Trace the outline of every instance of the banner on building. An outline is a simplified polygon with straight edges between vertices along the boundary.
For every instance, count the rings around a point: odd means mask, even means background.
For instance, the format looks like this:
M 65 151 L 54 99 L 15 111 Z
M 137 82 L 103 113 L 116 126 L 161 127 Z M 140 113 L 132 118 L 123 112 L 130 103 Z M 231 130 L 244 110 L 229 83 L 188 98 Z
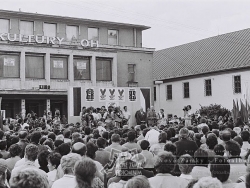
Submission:
M 107 89 L 105 88 L 99 88 L 99 101 L 102 102 L 104 101 L 104 103 L 107 99 Z
M 136 89 L 130 88 L 128 90 L 129 101 L 131 102 L 135 102 L 137 100 L 136 93 Z
M 107 94 L 108 92 L 107 101 L 116 101 L 116 88 L 107 88 Z
M 125 89 L 123 88 L 117 88 L 117 101 L 124 102 L 125 102 Z
M 15 66 L 15 59 L 13 58 L 4 58 L 4 66 Z
M 94 101 L 94 88 L 86 88 L 86 93 L 85 91 L 86 95 L 86 101 L 91 101 L 89 102 Z

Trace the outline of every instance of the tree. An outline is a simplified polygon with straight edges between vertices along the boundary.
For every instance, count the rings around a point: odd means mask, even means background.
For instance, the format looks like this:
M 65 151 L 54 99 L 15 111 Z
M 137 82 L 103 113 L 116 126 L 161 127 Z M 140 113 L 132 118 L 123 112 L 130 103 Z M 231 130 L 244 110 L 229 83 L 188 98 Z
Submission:
M 228 117 L 231 113 L 230 110 L 227 109 L 218 104 L 211 104 L 208 106 L 201 106 L 201 109 L 199 109 L 199 112 L 201 116 L 206 116 L 210 119 L 213 119 L 215 116 L 220 117 L 218 116 L 223 116 L 228 115 Z

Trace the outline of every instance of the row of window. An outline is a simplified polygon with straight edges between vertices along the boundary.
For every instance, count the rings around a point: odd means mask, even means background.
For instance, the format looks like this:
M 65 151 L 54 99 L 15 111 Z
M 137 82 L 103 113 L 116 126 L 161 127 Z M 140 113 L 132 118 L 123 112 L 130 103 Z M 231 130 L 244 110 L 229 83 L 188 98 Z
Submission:
M 20 53 L 0 53 L 0 77 L 5 78 L 20 78 Z M 43 54 L 39 54 L 25 53 L 25 78 L 45 79 L 45 59 Z M 50 55 L 50 79 L 68 79 L 68 56 L 60 55 Z M 75 80 L 91 80 L 91 73 L 90 75 L 91 70 L 90 57 L 76 56 L 73 57 L 74 77 Z M 96 58 L 96 81 L 112 81 L 112 59 L 100 58 Z
M 19 25 L 20 34 L 27 36 L 30 35 L 34 35 L 35 26 L 33 21 L 21 21 L 20 20 Z M 79 39 L 80 27 L 76 25 L 67 25 L 66 28 L 66 40 L 70 41 L 73 39 Z M 51 37 L 56 37 L 57 35 L 57 24 L 53 23 L 43 23 L 43 34 L 40 35 Z M 110 29 L 108 31 L 108 44 L 111 45 L 118 45 L 118 30 Z M 90 27 L 92 28 L 88 28 L 88 40 L 92 40 L 97 41 L 99 40 L 99 30 L 98 28 Z M 0 29 L 0 33 L 9 33 L 10 31 L 10 20 L 6 19 L 0 19 L 0 25 L 1 25 Z
M 238 76 L 233 76 L 233 89 L 234 93 L 241 93 L 241 78 L 238 74 Z M 204 82 L 204 92 L 205 96 L 212 96 L 212 84 L 211 79 L 206 79 Z M 186 98 L 190 98 L 190 91 L 189 82 L 184 82 L 183 85 L 183 97 Z M 166 99 L 168 100 L 172 100 L 172 85 L 170 84 L 166 86 Z

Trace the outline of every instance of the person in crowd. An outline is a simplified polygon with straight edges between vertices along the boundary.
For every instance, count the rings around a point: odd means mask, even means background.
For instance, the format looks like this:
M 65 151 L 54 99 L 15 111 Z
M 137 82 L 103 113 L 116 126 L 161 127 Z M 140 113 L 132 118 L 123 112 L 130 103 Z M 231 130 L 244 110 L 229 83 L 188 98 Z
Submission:
M 88 157 L 92 159 L 96 165 L 99 172 L 100 171 L 103 169 L 103 165 L 97 161 L 95 160 L 94 160 L 96 156 L 96 152 L 98 149 L 98 148 L 94 143 L 90 142 L 89 141 L 86 145 L 87 150 L 86 155 Z
M 186 105 L 188 106 L 184 107 L 183 111 L 184 111 L 185 125 L 185 127 L 187 127 L 191 125 L 193 123 L 191 122 L 192 116 L 191 105 Z
M 223 188 L 222 185 L 222 183 L 216 178 L 208 177 L 204 177 L 200 179 L 199 179 L 197 183 L 195 183 L 195 186 L 194 184 L 193 188 Z
M 71 138 L 70 140 L 71 132 L 71 131 L 67 129 L 65 129 L 63 133 L 64 139 L 64 143 L 71 143 Z
M 129 149 L 127 150 L 131 150 L 135 149 L 138 154 L 139 152 L 140 154 L 141 150 L 140 144 L 139 146 L 135 141 L 136 137 L 136 135 L 135 131 L 130 131 L 127 133 L 128 137 L 127 140 L 129 141 L 127 142 L 126 143 L 121 146 L 123 146 L 127 148 Z
M 123 115 L 123 124 L 125 125 L 129 125 L 129 127 L 131 123 L 130 122 L 131 114 L 128 110 L 126 105 L 125 107 L 124 105 L 122 113 Z
M 144 168 L 147 170 L 153 171 L 154 169 L 154 161 L 153 159 L 154 155 L 152 153 L 148 151 L 149 147 L 149 142 L 146 140 L 142 140 L 140 144 L 142 150 L 140 154 L 141 154 L 146 158 L 146 162 Z
M 218 141 L 216 135 L 213 133 L 209 133 L 207 136 L 206 142 L 207 148 L 205 150 L 207 151 L 209 159 L 209 161 L 213 160 L 213 159 L 215 155 L 214 148 L 218 143 Z
M 61 166 L 63 170 L 64 174 L 65 175 L 61 178 L 57 180 L 53 183 L 52 188 L 63 188 L 76 187 L 77 185 L 75 179 L 74 170 L 74 166 L 77 161 L 81 160 L 81 156 L 79 154 L 73 153 L 71 153 L 66 155 L 61 158 Z
M 210 164 L 210 169 L 212 177 L 217 178 L 223 184 L 223 188 L 233 188 L 235 187 L 236 183 L 232 183 L 228 178 L 229 178 L 230 170 L 230 165 L 227 160 L 223 157 L 215 157 L 211 163 Z
M 248 141 L 250 138 L 250 133 L 247 131 L 242 131 L 240 134 L 241 137 L 243 141 L 243 144 L 241 148 L 241 157 L 244 157 L 249 149 L 250 149 L 250 145 Z
M 167 141 L 167 133 L 163 132 L 161 132 L 158 137 L 158 143 L 151 146 L 149 150 L 151 152 L 155 155 L 157 155 L 159 152 L 164 151 L 164 147 Z
M 60 165 L 61 155 L 59 153 L 53 152 L 49 154 L 48 159 L 48 166 L 49 172 L 47 173 L 48 177 L 49 184 L 49 188 L 51 188 L 56 179 L 57 171 L 58 166 Z
M 219 144 L 217 144 L 216 146 L 215 144 L 214 151 L 216 156 L 224 156 L 225 147 L 224 149 L 223 145 Z
M 10 172 L 7 166 L 7 164 L 5 160 L 4 159 L 0 159 L 0 187 L 3 188 L 9 188 L 8 182 L 7 179 L 10 175 Z
M 147 116 L 146 112 L 144 112 L 142 107 L 141 106 L 140 110 L 136 111 L 135 116 L 137 126 L 138 125 L 140 125 L 144 123 L 144 125 L 147 121 Z
M 179 177 L 173 176 L 170 174 L 173 169 L 174 169 L 175 161 L 176 160 L 174 155 L 170 152 L 163 151 L 163 152 L 158 153 L 157 157 L 156 155 L 155 167 L 157 174 L 155 177 L 149 178 L 150 185 L 154 188 L 174 188 L 172 187 L 184 188 L 186 187 L 188 183 L 187 180 L 184 179 Z
M 157 115 L 153 106 L 151 106 L 149 111 L 147 113 L 147 123 L 149 127 L 154 126 L 156 125 L 157 119 Z
M 182 178 L 188 181 L 189 183 L 192 179 L 193 181 L 193 178 L 191 174 L 193 168 L 195 164 L 195 162 L 194 158 L 187 154 L 180 156 L 180 158 L 178 160 L 178 165 L 181 173 L 180 178 Z
M 204 150 L 200 148 L 194 152 L 194 158 L 196 163 L 192 170 L 191 174 L 194 179 L 199 179 L 203 177 L 211 176 L 211 173 L 208 167 L 209 161 L 208 157 L 208 153 Z
M 158 118 L 158 125 L 161 126 L 161 125 L 164 126 L 167 124 L 167 117 L 165 113 L 164 114 L 164 109 L 160 109 L 160 110 L 157 115 L 158 115 L 157 120 Z
M 200 120 L 200 124 L 198 126 L 197 124 L 198 132 L 201 133 L 202 131 L 202 129 L 205 125 L 208 129 L 209 128 L 206 122 L 206 119 L 205 118 L 201 118 Z
M 97 142 L 98 149 L 95 154 L 95 160 L 99 162 L 104 166 L 108 163 L 109 163 L 110 159 L 109 161 L 110 156 L 110 152 L 103 149 L 106 147 L 106 143 L 107 143 L 105 139 L 101 137 L 99 139 L 98 137 L 96 144 Z
M 196 143 L 195 142 L 188 139 L 189 132 L 187 128 L 182 128 L 181 130 L 180 128 L 179 135 L 179 141 L 178 141 L 175 143 L 176 147 L 176 153 L 177 157 L 182 156 L 180 155 L 188 154 L 192 156 L 194 156 L 195 151 L 199 148 L 198 147 Z
M 133 179 L 128 180 L 125 186 L 125 188 L 151 188 L 150 184 L 148 180 L 145 176 L 141 175 L 139 175 L 132 178 Z
M 176 155 L 176 145 L 172 143 L 167 143 L 164 147 L 164 151 L 170 152 L 174 155 Z
M 48 150 L 43 150 L 39 152 L 38 155 L 38 162 L 40 166 L 39 169 L 40 169 L 47 173 L 49 172 L 48 165 L 48 157 L 50 153 Z
M 41 174 L 37 169 L 29 168 L 25 168 L 27 169 L 23 169 L 17 172 L 10 181 L 10 188 L 49 188 L 49 186 L 48 179 Z
M 145 136 L 145 140 L 148 140 L 149 144 L 150 142 L 150 146 L 151 146 L 158 143 L 158 139 L 160 132 L 158 130 L 157 126 L 153 126 L 149 128 L 151 129 L 148 131 L 147 132 Z
M 240 156 L 241 151 L 240 148 L 239 144 L 233 140 L 231 140 L 227 142 L 225 146 L 226 154 L 228 158 L 228 161 L 230 165 L 230 172 L 229 179 L 234 183 L 236 182 L 239 177 L 245 175 L 246 173 L 244 161 Z
M 16 164 L 13 170 L 12 171 L 11 175 L 11 179 L 22 170 L 25 169 L 29 168 L 36 169 L 40 174 L 46 178 L 47 178 L 47 174 L 42 170 L 41 170 L 36 166 L 35 161 L 37 159 L 38 153 L 38 147 L 36 145 L 32 144 L 28 144 L 25 149 L 25 157 L 23 161 L 19 160 Z
M 107 150 L 105 151 L 112 152 L 112 150 L 125 151 L 129 150 L 125 147 L 121 145 L 120 144 L 120 139 L 121 139 L 119 134 L 114 134 L 111 136 L 111 140 L 112 144 L 104 149 Z
M 21 147 L 22 151 L 21 156 L 19 157 L 23 158 L 24 156 L 25 148 L 28 144 L 29 143 L 27 139 L 28 134 L 27 131 L 23 130 L 24 131 L 20 131 L 18 135 L 19 137 L 19 142 L 17 144 Z
M 10 154 L 7 150 L 6 152 L 7 147 L 7 143 L 6 140 L 0 140 L 0 153 L 3 157 L 1 158 L 6 159 L 8 159 Z
M 97 169 L 95 164 L 92 159 L 87 158 L 83 158 L 83 159 L 77 161 L 74 167 L 74 172 L 77 185 L 76 188 L 103 188 L 104 186 L 103 182 L 97 177 L 96 176 Z
M 17 161 L 21 160 L 20 155 L 21 157 L 22 149 L 18 144 L 14 144 L 12 145 L 11 145 L 9 149 L 10 157 L 11 158 L 6 159 L 6 163 L 9 170 L 12 171 Z

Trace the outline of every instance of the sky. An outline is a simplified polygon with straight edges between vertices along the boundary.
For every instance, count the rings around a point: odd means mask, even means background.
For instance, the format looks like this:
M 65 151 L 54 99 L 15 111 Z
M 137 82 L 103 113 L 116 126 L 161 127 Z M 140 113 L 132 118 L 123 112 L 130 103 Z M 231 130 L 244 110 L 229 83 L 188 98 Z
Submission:
M 1 5 L 0 9 L 35 13 L 46 14 L 82 18 L 118 22 L 145 25 L 151 27 L 150 29 L 143 31 L 143 47 L 152 48 L 158 50 L 175 46 L 234 31 L 250 28 L 250 0 L 0 0 Z

